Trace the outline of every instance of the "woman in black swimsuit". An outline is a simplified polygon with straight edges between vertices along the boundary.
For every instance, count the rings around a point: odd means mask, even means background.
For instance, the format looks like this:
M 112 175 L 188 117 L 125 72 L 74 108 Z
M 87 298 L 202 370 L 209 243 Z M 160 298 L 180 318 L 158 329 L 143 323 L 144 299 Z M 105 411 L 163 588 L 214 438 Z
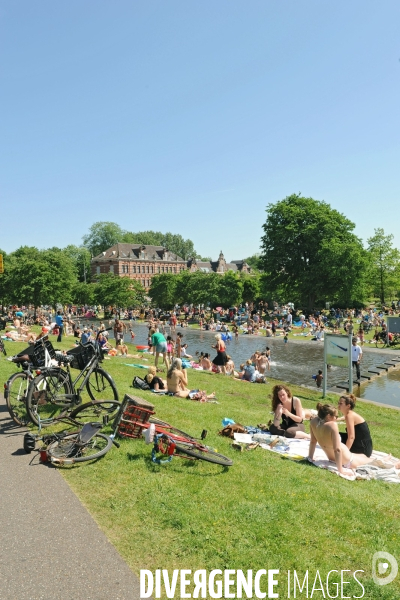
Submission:
M 346 433 L 343 432 L 339 432 L 342 441 L 349 449 L 352 453 L 359 454 L 364 454 L 368 457 L 370 457 L 373 450 L 373 446 L 370 431 L 368 425 L 361 415 L 353 411 L 356 403 L 356 397 L 352 394 L 351 394 L 341 396 L 338 405 L 339 410 L 343 414 L 343 418 L 337 420 L 345 420 L 346 424 Z
M 272 391 L 272 409 L 274 412 L 273 424 L 269 428 L 270 434 L 283 436 L 289 438 L 306 439 L 310 439 L 310 435 L 305 432 L 303 421 L 304 416 L 300 399 L 292 396 L 290 389 L 284 385 L 275 385 Z

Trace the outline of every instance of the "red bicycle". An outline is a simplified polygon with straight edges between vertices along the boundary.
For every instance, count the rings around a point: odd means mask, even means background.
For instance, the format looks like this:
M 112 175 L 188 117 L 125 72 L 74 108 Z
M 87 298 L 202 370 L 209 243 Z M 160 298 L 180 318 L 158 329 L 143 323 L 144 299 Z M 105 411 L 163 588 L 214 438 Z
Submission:
M 154 406 L 141 398 L 126 395 L 114 423 L 115 433 L 121 437 L 136 438 L 144 436 L 147 444 L 153 443 L 152 456 L 152 461 L 159 464 L 171 461 L 174 456 L 194 460 L 202 460 L 227 467 L 234 465 L 232 460 L 203 443 L 207 433 L 203 430 L 200 440 L 180 430 L 166 422 L 154 417 Z M 166 459 L 158 458 L 159 454 L 167 456 Z

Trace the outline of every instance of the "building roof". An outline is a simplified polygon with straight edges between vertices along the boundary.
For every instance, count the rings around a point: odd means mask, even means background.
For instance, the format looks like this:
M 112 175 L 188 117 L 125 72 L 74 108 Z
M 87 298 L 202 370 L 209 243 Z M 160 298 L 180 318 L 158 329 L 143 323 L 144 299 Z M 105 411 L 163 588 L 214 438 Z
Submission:
M 163 246 L 123 243 L 117 243 L 93 258 L 93 260 L 109 260 L 115 258 L 154 261 L 168 261 L 181 262 L 187 264 L 185 260 Z

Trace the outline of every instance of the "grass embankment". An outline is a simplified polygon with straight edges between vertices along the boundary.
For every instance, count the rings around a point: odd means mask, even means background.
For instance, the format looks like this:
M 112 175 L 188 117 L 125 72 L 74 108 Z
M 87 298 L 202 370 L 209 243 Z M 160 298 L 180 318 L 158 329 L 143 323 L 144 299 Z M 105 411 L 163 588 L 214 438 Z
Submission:
M 371 580 L 371 558 L 376 551 L 386 551 L 398 556 L 400 533 L 399 486 L 380 482 L 349 482 L 305 463 L 298 464 L 261 449 L 239 453 L 231 448 L 231 440 L 216 435 L 225 416 L 247 425 L 269 422 L 270 414 L 270 394 L 274 380 L 266 384 L 249 384 L 218 375 L 189 371 L 189 386 L 216 392 L 220 404 L 204 404 L 133 390 L 130 386 L 134 375 L 144 376 L 145 370 L 128 367 L 123 363 L 144 361 L 116 357 L 102 363 L 116 380 L 121 400 L 126 392 L 140 396 L 155 403 L 157 416 L 194 435 L 199 435 L 203 428 L 208 430 L 208 444 L 234 459 L 234 466 L 228 469 L 202 462 L 177 459 L 166 465 L 156 465 L 151 462 L 151 448 L 139 440 L 122 440 L 120 449 L 113 448 L 103 459 L 95 463 L 62 470 L 63 475 L 123 557 L 136 573 L 141 569 L 211 569 L 281 569 L 280 581 L 286 580 L 286 571 L 296 569 L 303 577 L 307 568 L 313 575 L 318 568 L 323 580 L 331 569 L 365 570 L 365 575 L 358 574 L 366 590 L 365 598 L 399 598 L 400 587 L 395 583 L 379 589 Z M 358 410 L 369 422 L 375 448 L 400 456 L 400 411 L 360 403 Z M 291 385 L 294 393 L 300 397 L 305 407 L 314 408 L 322 395 L 318 393 Z M 2 382 L 16 369 L 12 364 L 2 359 L 0 363 L 0 373 Z M 356 583 L 345 587 L 344 596 L 361 596 L 360 587 Z M 20 351 L 24 345 L 7 343 L 8 353 Z M 72 344 L 72 338 L 68 338 L 58 347 L 69 348 Z M 287 597 L 282 583 L 279 597 Z M 337 403 L 337 396 L 329 398 Z

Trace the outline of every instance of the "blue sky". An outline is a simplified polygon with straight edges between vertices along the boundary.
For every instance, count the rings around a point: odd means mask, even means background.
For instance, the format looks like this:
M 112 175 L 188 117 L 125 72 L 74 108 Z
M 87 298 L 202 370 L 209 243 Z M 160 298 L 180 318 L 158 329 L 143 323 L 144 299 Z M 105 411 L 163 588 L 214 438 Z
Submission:
M 94 221 L 113 221 L 131 232 L 149 229 L 178 233 L 193 240 L 197 252 L 216 258 L 222 248 L 227 259 L 239 259 L 258 252 L 266 206 L 296 192 L 325 201 L 356 223 L 356 232 L 365 242 L 377 226 L 395 235 L 395 246 L 400 247 L 399 219 L 400 3 L 396 1 L 264 1 L 104 1 L 0 1 L 0 140 L 0 247 L 8 253 L 25 244 L 43 248 L 80 243 Z

